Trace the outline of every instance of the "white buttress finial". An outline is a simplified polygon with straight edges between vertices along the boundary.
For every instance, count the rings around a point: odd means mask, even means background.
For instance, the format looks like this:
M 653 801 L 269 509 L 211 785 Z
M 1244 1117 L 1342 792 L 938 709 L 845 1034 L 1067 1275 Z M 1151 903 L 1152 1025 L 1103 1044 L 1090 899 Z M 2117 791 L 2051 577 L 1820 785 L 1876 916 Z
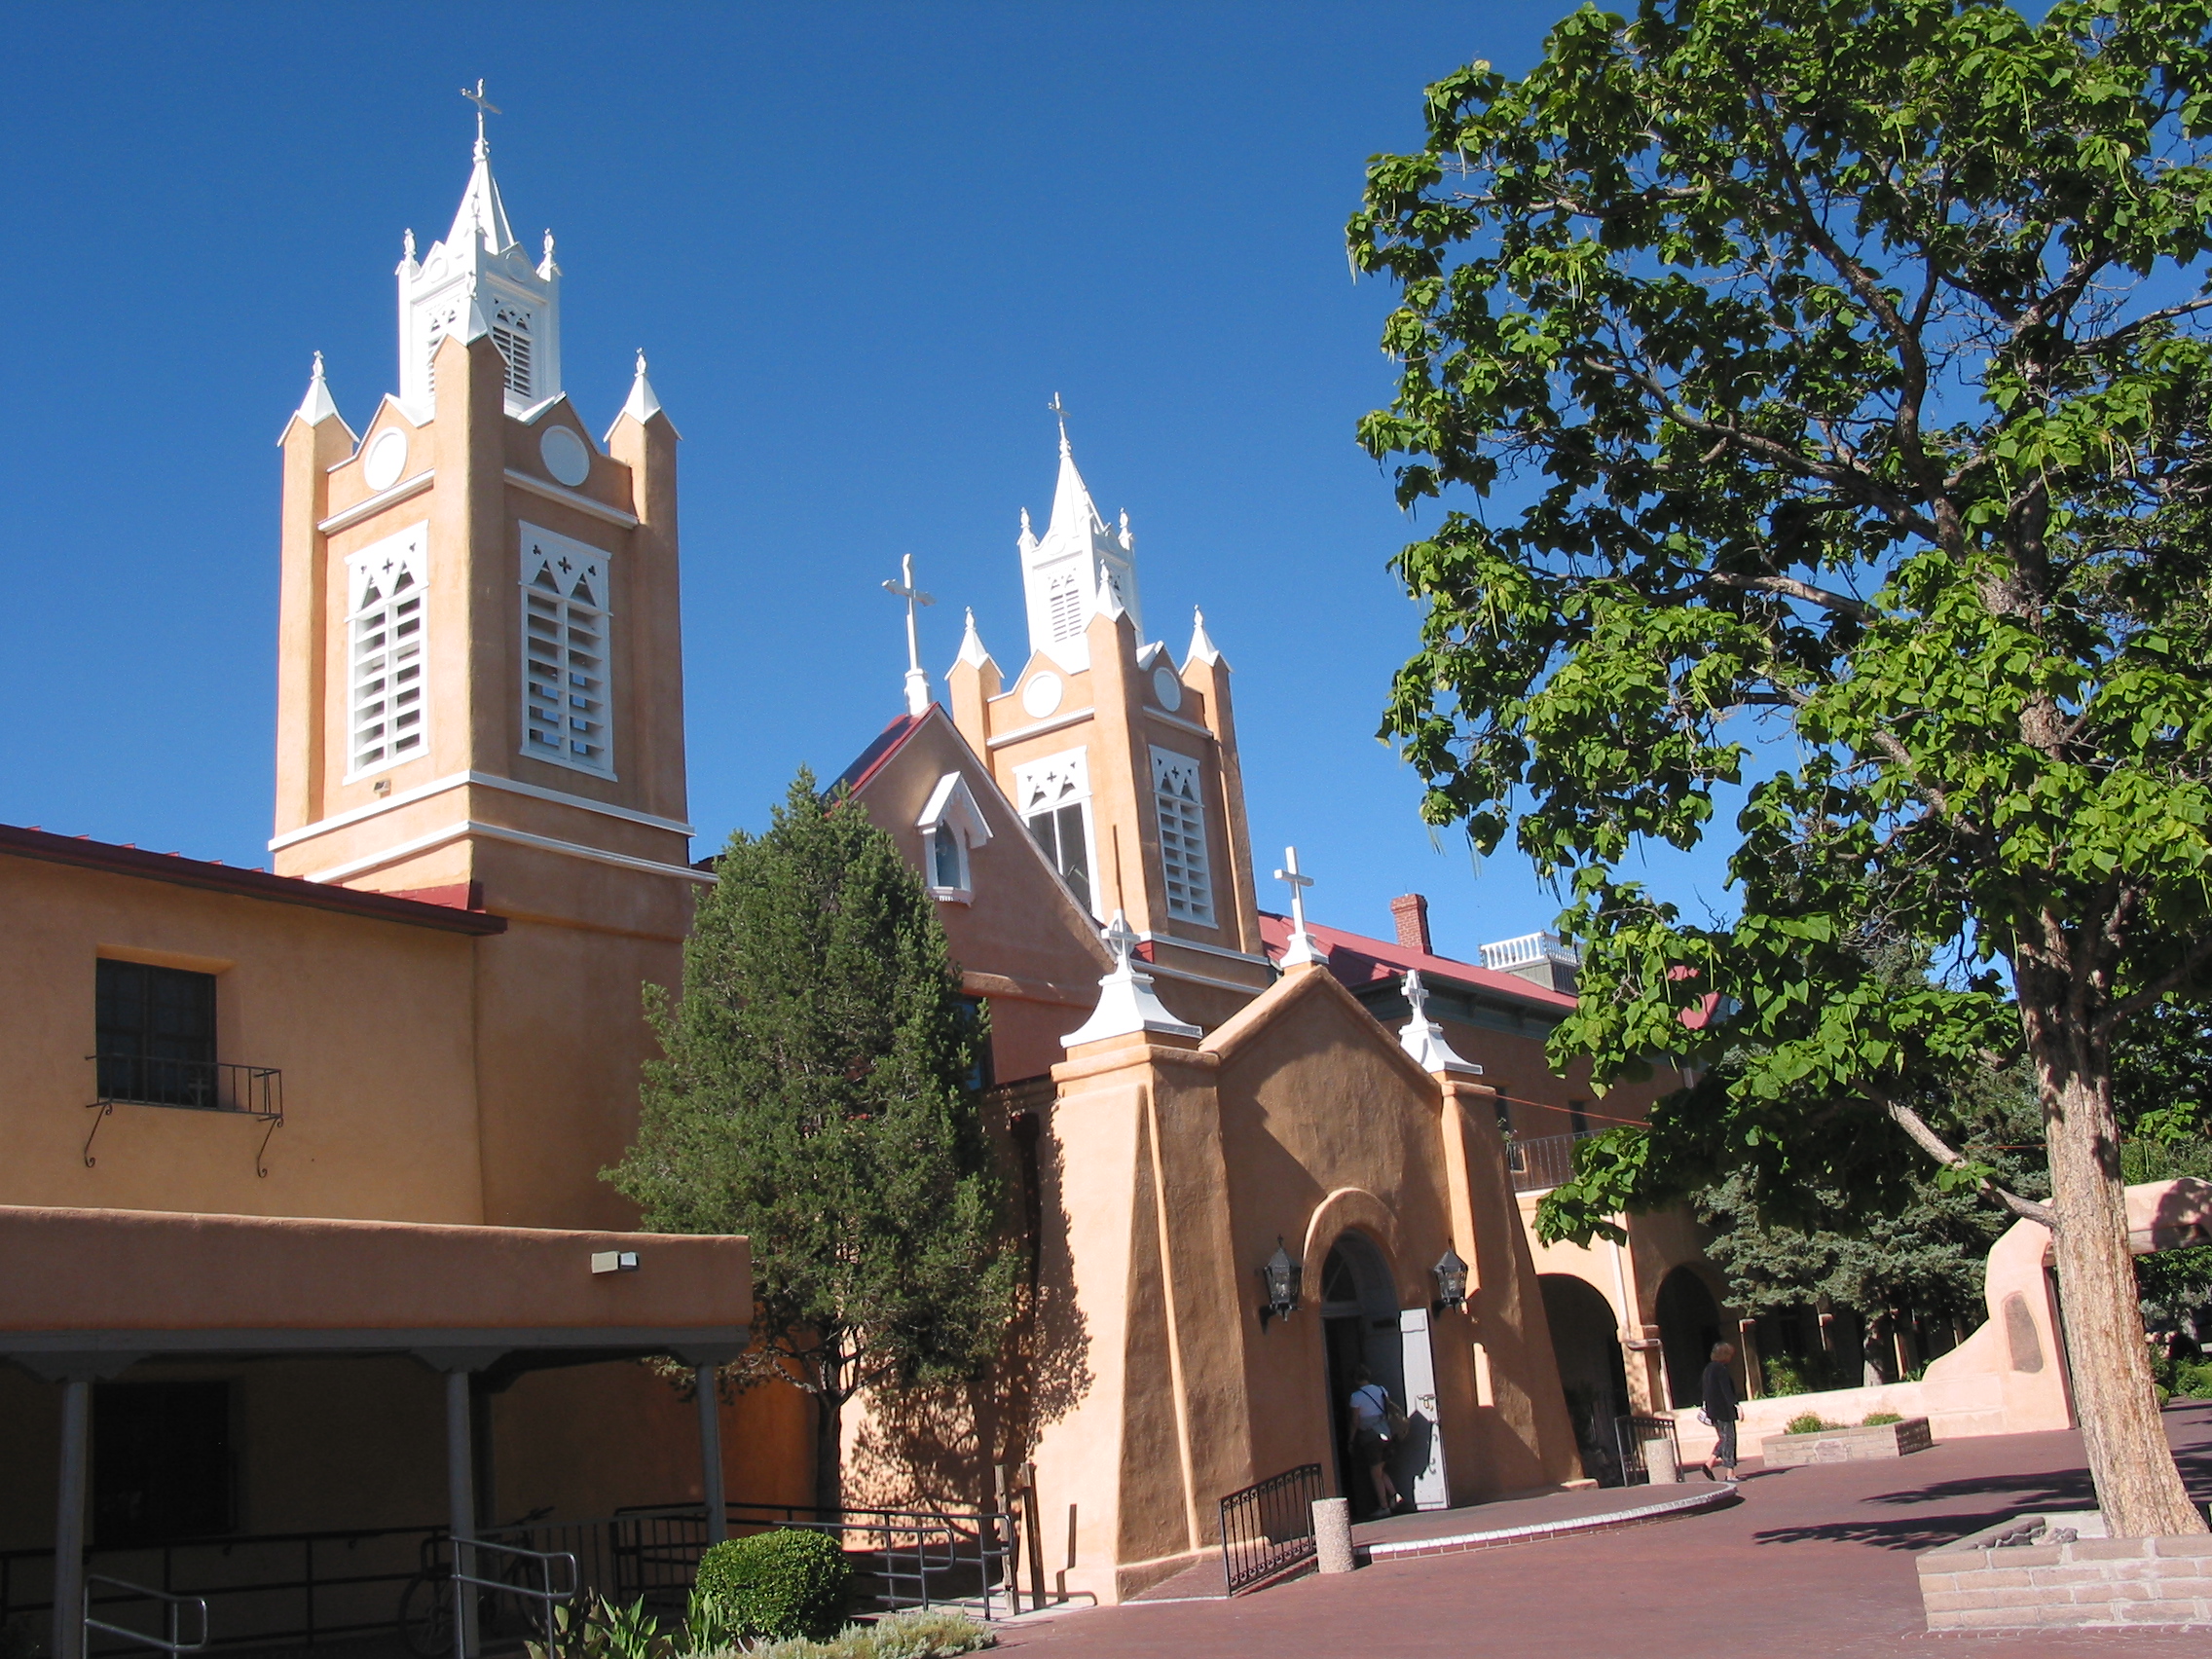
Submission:
M 555 237 L 550 228 L 545 228 L 543 235 L 543 242 L 542 265 L 549 266 L 553 263 L 555 255 Z
M 1309 933 L 1305 911 L 1305 890 L 1314 885 L 1313 879 L 1300 871 L 1295 846 L 1285 849 L 1285 867 L 1274 871 L 1274 878 L 1287 884 L 1291 889 L 1293 930 L 1280 962 L 1285 967 L 1303 964 L 1318 964 L 1327 961 L 1328 952 Z
M 1195 1039 L 1203 1035 L 1200 1027 L 1178 1019 L 1159 1001 L 1152 977 L 1137 965 L 1134 952 L 1142 938 L 1131 930 L 1123 911 L 1118 909 L 1100 936 L 1112 957 L 1113 970 L 1100 980 L 1101 997 L 1088 1021 L 1060 1040 L 1069 1048 L 1090 1042 L 1144 1033 L 1169 1034 Z
M 403 256 L 408 263 L 413 264 L 417 259 L 417 250 L 415 235 L 411 227 L 403 232 Z
M 1411 1014 L 1400 1034 L 1400 1046 L 1425 1072 L 1482 1076 L 1484 1068 L 1457 1055 L 1446 1039 L 1441 1027 L 1427 1016 L 1428 994 L 1419 970 L 1410 970 L 1403 976 L 1402 986 Z
M 917 718 L 927 713 L 931 700 L 928 679 L 919 661 L 916 607 L 935 605 L 934 597 L 919 590 L 915 583 L 912 555 L 903 555 L 901 580 L 884 580 L 883 588 L 905 601 L 905 623 L 909 661 L 904 682 L 908 714 Z
M 644 348 L 638 348 L 636 353 L 636 360 L 635 379 L 645 379 L 647 372 L 647 360 Z M 548 233 L 549 239 L 549 252 L 550 250 L 550 233 Z

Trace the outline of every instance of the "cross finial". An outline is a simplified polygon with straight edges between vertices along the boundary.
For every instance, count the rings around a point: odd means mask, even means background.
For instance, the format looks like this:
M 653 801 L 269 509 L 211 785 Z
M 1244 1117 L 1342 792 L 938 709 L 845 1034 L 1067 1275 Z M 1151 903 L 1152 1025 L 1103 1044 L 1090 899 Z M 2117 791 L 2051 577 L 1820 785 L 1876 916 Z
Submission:
M 474 89 L 462 88 L 459 93 L 477 107 L 477 129 L 476 150 L 477 158 L 482 160 L 487 150 L 487 144 L 484 118 L 487 113 L 494 114 L 503 113 L 498 107 L 490 103 L 485 94 L 485 80 L 480 77 Z
M 1059 393 L 1055 390 L 1049 408 L 1055 416 L 1058 424 L 1060 449 L 1064 455 L 1069 451 L 1069 444 L 1065 424 L 1065 410 Z
M 1117 909 L 1109 925 L 1102 933 L 1102 939 L 1114 956 L 1115 975 L 1126 975 L 1132 972 L 1133 951 L 1140 940 L 1139 936 L 1129 928 L 1124 911 Z
M 1274 878 L 1290 886 L 1293 922 L 1293 930 L 1281 962 L 1285 966 L 1324 962 L 1328 954 L 1309 933 L 1305 911 L 1305 890 L 1314 885 L 1313 879 L 1300 871 L 1295 846 L 1285 848 L 1285 867 L 1274 871 Z
M 885 589 L 905 602 L 905 619 L 909 663 L 905 678 L 906 698 L 909 715 L 919 717 L 927 712 L 931 701 L 927 677 L 919 662 L 916 607 L 935 605 L 934 596 L 919 590 L 915 583 L 912 555 L 904 554 L 902 561 L 902 577 L 899 581 L 887 580 L 881 584 Z
M 1427 1023 L 1426 1009 L 1428 996 L 1419 969 L 1407 971 L 1403 977 L 1403 993 L 1409 1005 L 1413 1020 L 1418 1023 Z

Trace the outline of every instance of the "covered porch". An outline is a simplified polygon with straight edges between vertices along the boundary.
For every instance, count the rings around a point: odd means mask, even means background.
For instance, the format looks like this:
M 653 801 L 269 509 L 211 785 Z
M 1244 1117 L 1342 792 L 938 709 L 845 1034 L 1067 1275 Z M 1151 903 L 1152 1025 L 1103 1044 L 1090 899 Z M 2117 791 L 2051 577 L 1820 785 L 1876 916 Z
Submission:
M 472 1576 L 550 1582 L 511 1546 L 495 1504 L 503 1486 L 571 1517 L 687 1501 L 703 1506 L 710 1542 L 725 1530 L 723 1427 L 712 1370 L 743 1350 L 753 1300 L 746 1239 L 0 1205 L 0 1355 L 16 1362 L 9 1499 L 0 1515 L 0 1601 L 15 1612 L 40 1604 L 53 1659 L 86 1659 L 87 1557 L 108 1580 L 94 1596 L 96 1629 L 121 1620 L 166 1642 L 193 1643 L 192 1618 L 171 1630 L 164 1598 L 125 1593 L 178 1589 L 176 1562 L 194 1547 L 225 1567 L 208 1594 L 213 1641 L 314 1642 L 319 1575 L 325 1634 L 366 1623 L 397 1638 L 410 1593 L 428 1609 L 442 1587 L 447 1612 L 426 1620 L 439 1651 L 476 1653 L 475 1597 L 452 1598 L 450 1538 Z M 691 1372 L 692 1402 L 677 1401 L 677 1366 Z M 494 1469 L 494 1423 L 508 1472 Z M 303 1579 L 308 1629 L 298 1628 Z

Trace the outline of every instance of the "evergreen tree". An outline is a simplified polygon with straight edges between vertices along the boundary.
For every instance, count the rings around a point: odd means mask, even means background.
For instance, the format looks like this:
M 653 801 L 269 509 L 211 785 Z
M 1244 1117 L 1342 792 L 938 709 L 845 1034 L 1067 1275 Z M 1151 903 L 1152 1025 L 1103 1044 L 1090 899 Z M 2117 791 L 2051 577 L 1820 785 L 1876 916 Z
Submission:
M 786 1379 L 814 1396 L 817 1421 L 816 1504 L 840 1505 L 842 1408 L 862 1389 L 902 1389 L 976 1376 L 996 1358 L 1012 1307 L 1019 1257 L 1001 1226 L 1001 1188 L 974 1080 L 987 1035 L 980 1012 L 965 1000 L 933 902 L 891 841 L 842 791 L 824 797 L 802 768 L 765 834 L 732 833 L 685 947 L 683 996 L 674 1007 L 662 987 L 646 986 L 647 1012 L 666 1057 L 647 1066 L 638 1139 L 608 1178 L 640 1205 L 648 1229 L 747 1235 L 752 1242 L 756 1302 L 755 1346 L 740 1366 L 740 1384 Z

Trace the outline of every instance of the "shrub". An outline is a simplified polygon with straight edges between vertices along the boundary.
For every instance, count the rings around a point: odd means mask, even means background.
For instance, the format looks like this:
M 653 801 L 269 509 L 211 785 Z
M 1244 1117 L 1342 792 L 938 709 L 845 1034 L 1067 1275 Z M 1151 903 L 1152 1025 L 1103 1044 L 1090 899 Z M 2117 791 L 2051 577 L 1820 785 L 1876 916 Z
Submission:
M 1900 1413 L 1878 1411 L 1867 1415 L 1862 1420 L 1862 1426 L 1881 1426 L 1899 1422 L 1903 1419 Z
M 1789 1419 L 1786 1426 L 1785 1433 L 1792 1435 L 1819 1433 L 1840 1425 L 1829 1424 L 1816 1413 L 1803 1413 Z
M 958 1612 L 935 1608 L 916 1608 L 881 1619 L 869 1626 L 854 1625 L 824 1641 L 795 1639 L 768 1643 L 752 1650 L 746 1659 L 948 1659 L 995 1645 L 997 1638 L 987 1627 Z
M 823 1637 L 838 1630 L 845 1608 L 852 1569 L 837 1542 L 824 1533 L 798 1529 L 781 1529 L 715 1544 L 700 1559 L 696 1581 L 699 1596 L 715 1605 L 729 1627 L 746 1638 Z
M 1775 1356 L 1762 1361 L 1766 1394 L 1770 1396 L 1787 1396 L 1812 1392 L 1812 1386 L 1799 1363 L 1788 1356 Z
M 2198 1399 L 2212 1398 L 2212 1362 L 2185 1360 L 2177 1363 L 2174 1369 L 2173 1392 Z

